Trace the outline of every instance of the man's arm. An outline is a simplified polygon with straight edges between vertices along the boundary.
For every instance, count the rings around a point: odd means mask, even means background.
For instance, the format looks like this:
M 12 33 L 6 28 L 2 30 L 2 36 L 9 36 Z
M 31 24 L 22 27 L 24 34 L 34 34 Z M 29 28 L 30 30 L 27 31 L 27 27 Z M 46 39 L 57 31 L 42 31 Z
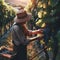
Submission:
M 28 34 L 30 35 L 35 34 L 42 34 L 43 33 L 43 29 L 40 29 L 36 30 L 28 30 Z
M 27 25 L 22 25 L 24 30 L 24 33 L 28 36 L 30 36 L 34 34 L 42 34 L 43 33 L 43 29 L 34 30 L 30 30 L 25 26 Z
M 41 36 L 37 36 L 30 38 L 28 37 L 26 42 L 25 43 L 26 45 L 33 41 L 38 40 L 39 40 L 43 39 L 43 35 Z

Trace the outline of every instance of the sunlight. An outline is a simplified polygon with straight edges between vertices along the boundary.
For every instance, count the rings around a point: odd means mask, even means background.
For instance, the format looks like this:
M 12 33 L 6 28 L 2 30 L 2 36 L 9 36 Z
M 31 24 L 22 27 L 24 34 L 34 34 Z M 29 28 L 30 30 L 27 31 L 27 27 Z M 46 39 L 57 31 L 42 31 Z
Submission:
M 11 4 L 20 5 L 26 6 L 29 1 L 30 0 L 4 0 L 7 2 Z

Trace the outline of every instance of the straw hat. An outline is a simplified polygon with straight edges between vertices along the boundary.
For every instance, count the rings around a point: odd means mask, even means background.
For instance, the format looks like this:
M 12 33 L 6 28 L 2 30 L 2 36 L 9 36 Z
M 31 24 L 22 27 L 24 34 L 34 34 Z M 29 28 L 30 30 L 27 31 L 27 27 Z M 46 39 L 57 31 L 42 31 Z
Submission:
M 16 17 L 14 18 L 14 22 L 20 23 L 25 22 L 30 20 L 32 16 L 31 13 L 27 13 L 24 9 L 22 9 L 18 11 Z

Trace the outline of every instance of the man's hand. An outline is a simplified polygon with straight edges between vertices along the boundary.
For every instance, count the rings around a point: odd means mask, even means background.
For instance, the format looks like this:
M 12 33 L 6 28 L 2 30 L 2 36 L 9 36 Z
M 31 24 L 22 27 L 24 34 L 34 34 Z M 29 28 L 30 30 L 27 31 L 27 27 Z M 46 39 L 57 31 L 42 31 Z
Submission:
M 0 54 L 2 56 L 10 59 L 12 56 L 12 55 L 4 53 L 2 54 Z
M 45 29 L 38 29 L 38 32 L 39 34 L 44 32 L 42 31 Z

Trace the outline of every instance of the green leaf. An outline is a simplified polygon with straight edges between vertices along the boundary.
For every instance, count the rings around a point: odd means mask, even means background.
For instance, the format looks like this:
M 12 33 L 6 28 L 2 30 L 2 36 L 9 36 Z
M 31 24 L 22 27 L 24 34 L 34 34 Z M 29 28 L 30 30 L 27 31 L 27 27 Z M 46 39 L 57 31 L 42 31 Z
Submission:
M 57 37 L 59 41 L 60 39 L 60 29 L 57 33 L 56 37 Z
M 59 1 L 60 0 L 50 0 L 51 6 L 53 7 L 57 5 Z

